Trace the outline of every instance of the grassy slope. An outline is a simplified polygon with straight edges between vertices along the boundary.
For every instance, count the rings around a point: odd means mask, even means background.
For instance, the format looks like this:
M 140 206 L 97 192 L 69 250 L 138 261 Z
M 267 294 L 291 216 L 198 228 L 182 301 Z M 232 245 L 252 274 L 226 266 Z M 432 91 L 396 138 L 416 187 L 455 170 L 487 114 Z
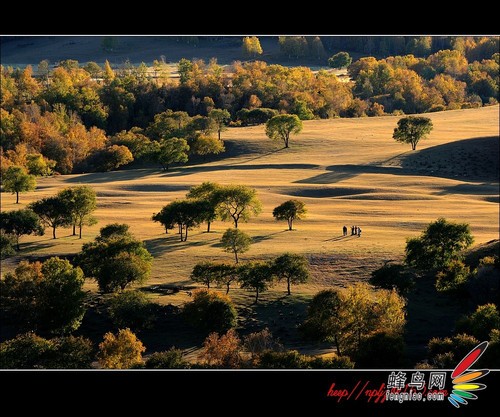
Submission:
M 386 259 L 402 259 L 406 237 L 417 235 L 429 222 L 441 217 L 470 224 L 477 243 L 483 243 L 498 238 L 499 223 L 498 156 L 499 108 L 495 106 L 481 109 L 451 111 L 430 114 L 435 127 L 429 138 L 422 141 L 414 152 L 390 138 L 398 117 L 305 121 L 303 132 L 291 141 L 291 149 L 285 150 L 265 137 L 263 126 L 230 129 L 223 134 L 228 150 L 223 158 L 208 163 L 184 166 L 166 173 L 153 169 L 128 170 L 108 173 L 71 175 L 40 179 L 37 191 L 21 195 L 21 205 L 14 205 L 14 196 L 2 193 L 2 210 L 16 209 L 33 200 L 53 194 L 62 187 L 80 184 L 92 185 L 98 193 L 98 225 L 84 229 L 84 240 L 70 236 L 70 229 L 58 230 L 58 240 L 53 241 L 48 234 L 43 237 L 25 237 L 21 256 L 3 262 L 3 271 L 11 269 L 21 257 L 74 253 L 80 250 L 82 242 L 90 241 L 104 224 L 118 221 L 130 224 L 132 232 L 144 240 L 155 257 L 150 284 L 190 285 L 189 274 L 193 265 L 203 259 L 231 260 L 231 255 L 223 252 L 218 244 L 221 235 L 230 223 L 215 222 L 211 234 L 204 233 L 204 227 L 191 231 L 188 243 L 180 243 L 176 234 L 165 236 L 160 225 L 150 221 L 151 215 L 173 199 L 183 197 L 189 187 L 205 181 L 245 184 L 256 188 L 263 203 L 262 215 L 239 227 L 255 239 L 250 251 L 241 257 L 245 260 L 269 257 L 288 251 L 307 254 L 312 263 L 313 283 L 299 287 L 298 312 L 303 311 L 303 301 L 324 286 L 342 285 L 365 278 Z M 306 201 L 309 211 L 307 219 L 296 223 L 297 230 L 287 233 L 285 223 L 272 219 L 272 208 L 292 196 Z M 343 225 L 359 225 L 363 230 L 361 238 L 341 238 L 341 230 Z M 190 298 L 182 291 L 173 296 L 156 295 L 161 302 L 179 304 Z M 263 294 L 263 299 L 277 304 L 283 288 L 278 286 L 274 291 Z M 235 300 L 246 307 L 251 301 L 251 294 L 235 290 Z M 274 317 L 278 329 L 285 313 L 280 310 Z M 281 336 L 297 342 L 295 330 Z M 264 316 L 251 319 L 266 324 L 270 317 Z

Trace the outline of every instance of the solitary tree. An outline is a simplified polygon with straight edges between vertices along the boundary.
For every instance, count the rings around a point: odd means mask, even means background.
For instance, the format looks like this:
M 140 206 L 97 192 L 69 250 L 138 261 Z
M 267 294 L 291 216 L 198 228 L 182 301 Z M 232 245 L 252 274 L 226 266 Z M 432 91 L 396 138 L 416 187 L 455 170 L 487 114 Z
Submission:
M 273 272 L 271 267 L 268 263 L 260 262 L 252 262 L 241 266 L 239 269 L 239 280 L 241 288 L 251 289 L 255 291 L 255 303 L 258 303 L 259 294 L 268 289 L 272 285 L 273 277 Z
M 20 203 L 19 202 L 19 192 L 26 192 L 35 190 L 36 186 L 36 181 L 35 176 L 28 174 L 24 168 L 17 166 L 10 166 L 6 171 L 2 179 L 2 183 L 4 190 L 16 194 L 16 204 Z
M 233 219 L 236 230 L 238 227 L 238 223 L 240 220 L 247 221 L 251 215 L 258 215 L 261 211 L 261 204 L 256 195 L 256 190 L 243 185 L 229 185 L 219 188 L 216 193 L 216 198 L 219 203 L 217 207 L 217 212 L 221 219 L 225 221 L 231 218 Z
M 40 218 L 31 210 L 25 209 L 23 210 L 19 210 L 0 213 L 0 228 L 6 233 L 16 237 L 16 245 L 18 252 L 20 249 L 19 238 L 24 235 L 44 235 L 44 230 L 40 222 Z
M 112 232 L 113 228 L 116 232 L 117 226 L 110 229 L 102 228 L 100 236 L 96 237 L 95 241 L 84 244 L 82 248 L 82 252 L 77 256 L 77 261 L 88 277 L 92 277 L 97 281 L 100 291 L 107 293 L 124 289 L 131 284 L 144 282 L 150 275 L 152 260 L 152 256 L 147 250 L 142 242 L 134 238 L 131 234 L 126 231 L 123 234 Z
M 239 254 L 244 253 L 249 249 L 252 242 L 251 237 L 247 234 L 237 229 L 228 228 L 221 238 L 221 243 L 223 247 L 226 252 L 231 252 L 234 254 L 236 264 L 239 261 L 238 256 Z
M 260 41 L 257 37 L 253 36 L 251 37 L 244 37 L 242 47 L 243 55 L 247 57 L 254 57 L 263 53 L 263 50 L 261 46 Z
M 469 247 L 474 241 L 468 224 L 464 223 L 463 224 L 450 222 L 443 218 L 437 219 L 437 221 L 430 223 L 420 237 L 407 239 L 405 252 L 406 254 L 405 260 L 406 264 L 415 268 L 423 270 L 429 270 L 435 268 L 442 268 L 446 266 L 453 260 L 460 259 L 460 252 Z
M 348 53 L 346 52 L 339 52 L 328 59 L 328 64 L 330 67 L 338 69 L 347 67 L 352 63 L 352 59 Z
M 56 239 L 56 231 L 57 227 L 62 227 L 70 225 L 72 221 L 70 212 L 68 206 L 64 200 L 57 196 L 43 198 L 28 205 L 29 210 L 30 209 L 38 215 L 44 225 L 52 228 L 53 234 L 53 239 Z
M 220 188 L 219 184 L 214 183 L 210 182 L 204 182 L 197 186 L 192 187 L 186 195 L 187 198 L 194 199 L 203 200 L 206 204 L 206 209 L 203 215 L 203 220 L 207 222 L 207 233 L 209 233 L 211 224 L 217 217 L 217 209 L 220 203 L 220 199 L 221 195 L 217 192 Z
M 297 219 L 299 220 L 304 218 L 307 211 L 305 207 L 305 203 L 301 201 L 293 199 L 294 200 L 289 200 L 276 207 L 273 211 L 273 217 L 277 220 L 287 220 L 289 229 L 291 232 L 293 225 L 293 221 Z
M 285 280 L 287 281 L 287 290 L 289 296 L 291 293 L 291 283 L 296 284 L 308 282 L 310 276 L 309 273 L 309 264 L 306 258 L 302 255 L 286 253 L 274 259 L 272 263 L 272 270 L 274 274 L 278 279 L 278 281 Z
M 230 118 L 230 113 L 225 109 L 212 109 L 207 116 L 213 120 L 216 127 L 218 134 L 218 138 L 220 142 L 221 139 L 221 132 L 226 129 L 226 124 L 229 122 Z
M 188 155 L 190 148 L 186 140 L 181 138 L 171 138 L 167 139 L 163 139 L 160 143 L 160 148 L 156 158 L 166 172 L 168 170 L 170 165 L 174 163 L 184 163 L 188 161 Z
M 82 239 L 82 226 L 86 225 L 90 226 L 96 224 L 97 220 L 91 215 L 96 208 L 96 193 L 90 186 L 78 186 L 64 189 L 58 193 L 58 197 L 66 203 L 69 211 L 73 228 L 73 235 L 76 235 L 76 227 L 79 226 L 79 238 Z
M 394 130 L 393 137 L 396 141 L 411 144 L 413 150 L 415 150 L 419 141 L 433 129 L 433 125 L 431 119 L 424 117 L 407 116 L 399 120 L 397 126 Z
M 116 335 L 110 332 L 106 333 L 104 336 L 104 340 L 99 344 L 98 361 L 102 368 L 115 369 L 127 369 L 131 368 L 135 365 L 142 363 L 142 354 L 146 349 L 142 343 L 130 329 L 119 329 Z
M 297 134 L 301 132 L 302 128 L 302 122 L 297 115 L 284 114 L 280 114 L 269 119 L 266 123 L 265 131 L 267 136 L 272 140 L 283 141 L 285 148 L 289 148 L 289 140 L 291 134 Z

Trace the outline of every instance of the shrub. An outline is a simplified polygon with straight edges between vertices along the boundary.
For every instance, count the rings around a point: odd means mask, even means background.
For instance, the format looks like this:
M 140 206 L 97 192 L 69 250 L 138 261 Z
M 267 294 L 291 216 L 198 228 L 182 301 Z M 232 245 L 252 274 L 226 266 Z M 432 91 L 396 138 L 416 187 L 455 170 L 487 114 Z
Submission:
M 133 367 L 138 364 L 142 363 L 142 354 L 145 350 L 145 348 L 141 341 L 137 339 L 136 335 L 128 329 L 119 329 L 116 335 L 110 332 L 106 333 L 104 336 L 104 340 L 99 345 L 99 351 L 97 357 L 102 368 L 115 369 L 128 369 Z
M 453 369 L 463 357 L 469 353 L 479 342 L 474 336 L 463 334 L 459 334 L 454 336 L 445 338 L 433 338 L 429 341 L 428 346 L 431 362 L 435 368 L 449 368 Z
M 396 289 L 400 294 L 405 295 L 413 289 L 415 285 L 415 280 L 412 274 L 406 269 L 404 265 L 398 264 L 387 264 L 372 272 L 370 280 L 370 284 L 387 289 Z
M 272 350 L 273 351 L 279 351 L 283 349 L 283 346 L 279 342 L 279 340 L 274 338 L 272 334 L 267 327 L 259 332 L 252 333 L 244 337 L 244 346 L 246 349 L 254 358 L 259 355 L 266 351 Z
M 135 331 L 139 331 L 151 328 L 155 319 L 155 308 L 156 304 L 149 301 L 147 296 L 143 292 L 137 291 L 125 291 L 125 292 L 117 294 L 109 301 L 109 313 L 114 325 L 120 328 L 129 327 Z
M 404 353 L 405 347 L 403 337 L 400 335 L 388 334 L 383 332 L 379 332 L 362 340 L 354 357 L 356 364 L 359 368 L 381 368 L 381 369 L 404 365 Z
M 464 294 L 465 292 L 467 282 L 470 275 L 470 269 L 461 260 L 452 260 L 443 270 L 437 273 L 435 286 L 438 292 L 446 292 L 458 294 Z
M 144 368 L 149 369 L 186 369 L 190 368 L 190 364 L 183 359 L 183 355 L 180 349 L 171 348 L 170 350 L 161 352 L 156 352 L 151 355 L 146 359 L 145 363 Z
M 230 329 L 226 334 L 219 336 L 219 333 L 211 333 L 205 340 L 203 345 L 204 349 L 202 356 L 207 362 L 210 365 L 214 365 L 218 367 L 229 368 L 238 368 L 241 363 L 241 358 L 240 354 L 241 346 L 241 341 L 234 329 Z
M 490 303 L 484 305 L 478 306 L 475 312 L 461 319 L 457 323 L 457 331 L 460 332 L 469 334 L 477 338 L 478 340 L 483 341 L 487 340 L 490 334 L 493 329 L 500 329 L 500 315 L 495 304 Z

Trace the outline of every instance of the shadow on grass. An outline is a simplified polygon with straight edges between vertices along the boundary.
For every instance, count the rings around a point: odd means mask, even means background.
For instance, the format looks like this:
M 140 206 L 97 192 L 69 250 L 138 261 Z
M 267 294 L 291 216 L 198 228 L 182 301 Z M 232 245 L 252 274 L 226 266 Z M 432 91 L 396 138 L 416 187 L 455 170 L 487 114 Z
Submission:
M 188 237 L 188 241 L 182 243 L 178 234 L 170 234 L 168 235 L 164 235 L 164 237 L 144 240 L 147 250 L 154 256 L 158 256 L 167 253 L 175 252 L 175 251 L 208 245 L 213 242 L 218 241 L 218 239 L 216 238 L 201 241 L 189 240 L 189 234 Z

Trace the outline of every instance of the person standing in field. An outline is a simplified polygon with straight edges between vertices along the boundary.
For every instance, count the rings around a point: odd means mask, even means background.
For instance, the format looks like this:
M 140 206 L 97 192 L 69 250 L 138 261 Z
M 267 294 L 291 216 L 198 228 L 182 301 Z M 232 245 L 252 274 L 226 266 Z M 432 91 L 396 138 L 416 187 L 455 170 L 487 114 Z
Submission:
M 354 235 L 355 233 L 355 226 L 351 226 L 351 235 Z
M 348 232 L 347 226 L 344 225 L 343 228 L 343 236 L 347 236 L 347 230 Z
M 362 236 L 361 235 L 361 229 L 362 228 L 358 227 L 357 230 L 358 237 Z

